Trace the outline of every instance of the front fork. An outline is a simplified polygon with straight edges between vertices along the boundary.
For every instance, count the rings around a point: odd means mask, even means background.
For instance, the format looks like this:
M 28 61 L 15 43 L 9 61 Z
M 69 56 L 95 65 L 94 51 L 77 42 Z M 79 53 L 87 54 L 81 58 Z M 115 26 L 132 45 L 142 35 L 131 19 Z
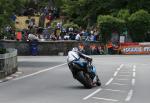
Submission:
M 89 70 L 87 70 L 92 80 L 96 77 L 96 68 L 94 66 L 90 65 L 90 67 L 89 65 L 87 69 Z

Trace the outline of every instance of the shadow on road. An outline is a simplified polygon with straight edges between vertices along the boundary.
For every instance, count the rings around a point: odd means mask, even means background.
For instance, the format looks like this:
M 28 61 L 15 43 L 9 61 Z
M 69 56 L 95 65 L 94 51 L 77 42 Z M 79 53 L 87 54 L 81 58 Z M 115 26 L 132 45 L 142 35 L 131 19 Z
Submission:
M 79 86 L 80 85 L 77 85 L 73 86 L 69 86 L 65 88 L 74 89 L 87 89 L 85 87 L 81 85 Z

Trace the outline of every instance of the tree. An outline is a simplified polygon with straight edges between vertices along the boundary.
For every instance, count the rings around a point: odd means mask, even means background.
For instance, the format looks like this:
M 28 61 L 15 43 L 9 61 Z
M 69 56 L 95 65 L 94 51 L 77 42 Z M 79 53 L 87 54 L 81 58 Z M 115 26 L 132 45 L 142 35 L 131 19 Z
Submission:
M 118 12 L 117 17 L 117 18 L 127 21 L 128 21 L 128 19 L 130 16 L 129 10 L 125 9 L 122 9 Z
M 146 32 L 147 34 L 149 30 L 150 32 L 150 15 L 147 11 L 143 10 L 140 10 L 132 14 L 129 18 L 128 27 L 130 32 L 131 38 L 132 36 L 133 41 L 137 42 L 141 42 L 145 41 L 146 36 Z
M 67 28 L 71 28 L 70 27 L 75 29 L 79 29 L 79 26 L 78 25 L 73 23 L 74 22 L 68 22 L 64 24 L 63 27 L 67 29 Z
M 70 20 L 71 21 L 72 21 L 80 25 L 81 26 L 85 26 L 85 27 L 89 24 L 90 26 L 96 23 L 97 17 L 99 14 L 99 13 L 103 14 L 108 11 L 110 10 L 107 9 L 108 5 L 107 3 L 109 3 L 104 1 L 105 0 L 61 0 L 63 1 L 63 5 L 61 6 L 62 10 L 63 13 L 67 15 Z M 112 0 L 107 0 L 110 1 Z M 85 25 L 82 25 L 83 24 Z
M 128 3 L 127 8 L 131 11 L 129 12 L 133 13 L 141 9 L 143 9 L 147 11 L 150 11 L 150 1 L 148 0 L 127 0 Z
M 4 35 L 3 32 L 3 28 L 7 25 L 12 25 L 13 24 L 11 20 L 10 21 L 10 17 L 14 9 L 14 6 L 11 4 L 14 3 L 10 0 L 1 0 L 0 3 L 0 36 L 2 37 Z
M 113 31 L 114 32 L 122 33 L 123 29 L 125 26 L 125 21 L 109 15 L 100 15 L 97 20 L 98 25 L 100 29 L 102 40 L 104 43 L 105 43 L 111 39 L 111 35 Z

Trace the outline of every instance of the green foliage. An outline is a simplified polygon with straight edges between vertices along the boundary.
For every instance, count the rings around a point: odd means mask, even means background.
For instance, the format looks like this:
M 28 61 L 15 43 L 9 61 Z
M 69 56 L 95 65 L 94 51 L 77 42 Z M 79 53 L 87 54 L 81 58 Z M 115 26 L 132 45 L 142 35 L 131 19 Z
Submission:
M 33 8 L 37 10 L 38 10 L 42 7 L 46 6 L 50 6 L 60 8 L 61 12 L 62 15 L 66 17 L 67 21 L 71 22 L 72 23 L 67 23 L 63 26 L 70 26 L 74 25 L 76 28 L 78 25 L 85 28 L 89 26 L 91 26 L 96 25 L 97 21 L 96 20 L 98 19 L 98 24 L 100 27 L 102 31 L 101 32 L 108 34 L 114 30 L 120 32 L 121 32 L 123 27 L 127 24 L 130 31 L 131 31 L 132 37 L 135 41 L 144 41 L 145 36 L 143 35 L 149 31 L 150 31 L 149 26 L 149 14 L 147 13 L 150 12 L 150 0 L 37 0 L 37 4 L 34 0 L 0 0 L 0 35 L 1 37 L 3 32 L 2 29 L 7 25 L 13 25 L 12 20 L 11 22 L 10 17 L 12 14 L 14 12 L 18 14 L 22 12 L 23 9 L 29 8 Z M 148 11 L 148 12 L 143 12 L 139 13 L 135 12 L 139 10 L 142 9 Z M 55 20 L 52 24 L 52 28 L 53 27 L 57 26 Z M 105 16 L 107 15 L 112 15 L 116 17 L 109 16 Z M 98 15 L 104 15 L 103 17 L 101 16 L 101 17 Z M 110 37 L 106 37 L 106 41 L 108 38 Z M 130 18 L 130 14 L 132 14 L 131 16 Z M 102 20 L 99 19 L 100 17 Z M 109 33 L 105 33 L 107 32 L 109 32 Z M 138 37 L 137 38 L 137 39 L 134 38 Z
M 5 48 L 1 48 L 0 46 L 0 54 L 5 54 L 6 53 L 6 49 Z
M 134 13 L 135 12 L 141 9 L 143 9 L 147 11 L 150 11 L 150 0 L 128 0 L 127 8 L 131 11 L 130 12 Z
M 67 28 L 71 27 L 75 29 L 79 29 L 79 26 L 76 24 L 72 22 L 65 22 L 67 23 L 63 23 L 63 27 L 66 28 Z M 59 20 L 54 20 L 53 22 L 52 20 L 51 26 L 53 29 L 56 28 L 58 22 L 62 22 Z
M 58 22 L 62 22 L 59 20 L 54 20 L 51 22 L 51 26 L 54 30 L 56 27 Z
M 128 27 L 131 33 L 131 38 L 132 36 L 133 41 L 140 42 L 144 41 L 146 37 L 145 35 L 149 30 L 150 32 L 150 14 L 148 12 L 143 10 L 140 10 L 132 14 L 129 18 Z
M 102 4 L 101 6 L 101 1 L 103 0 L 72 0 L 74 1 L 68 0 L 61 0 L 63 1 L 63 5 L 61 6 L 62 10 L 63 13 L 67 15 L 66 16 L 70 19 L 69 20 L 74 22 L 78 24 L 78 25 L 83 27 L 84 26 L 88 26 L 86 25 L 90 24 L 90 26 L 94 24 L 95 22 L 96 24 L 97 14 L 98 16 L 99 12 L 104 13 L 101 11 L 105 11 L 106 10 L 102 10 L 100 11 Z
M 123 20 L 128 21 L 128 19 L 130 16 L 129 10 L 125 9 L 122 9 L 118 12 L 117 17 L 118 18 L 119 18 Z
M 59 0 L 62 3 L 59 3 L 60 6 L 62 10 L 70 20 L 80 25 L 80 26 L 84 26 L 82 24 L 86 25 L 90 24 L 90 26 L 97 22 L 96 21 L 98 16 L 99 15 L 103 15 L 118 14 L 117 18 L 118 17 L 122 19 L 125 20 L 126 20 L 130 13 L 132 13 L 140 9 L 144 9 L 148 11 L 150 11 L 150 0 L 116 0 Z M 118 13 L 119 11 L 119 15 Z M 123 14 L 124 13 L 126 14 Z
M 10 18 L 13 13 L 14 12 L 18 10 L 19 10 L 19 9 L 21 5 L 21 4 L 20 0 L 0 0 L 0 33 L 1 39 L 4 33 L 4 27 L 8 25 L 14 26 L 14 24 L 11 20 Z
M 0 33 L 0 40 L 4 38 L 4 34 L 2 33 Z
M 71 27 L 75 29 L 79 29 L 79 26 L 76 24 L 72 22 L 68 22 L 63 25 L 64 28 L 68 28 Z
M 97 20 L 99 28 L 100 28 L 102 39 L 104 43 L 105 41 L 105 43 L 110 40 L 111 36 L 111 33 L 114 32 L 122 33 L 123 29 L 125 26 L 125 21 L 109 15 L 102 15 L 104 16 L 100 15 Z

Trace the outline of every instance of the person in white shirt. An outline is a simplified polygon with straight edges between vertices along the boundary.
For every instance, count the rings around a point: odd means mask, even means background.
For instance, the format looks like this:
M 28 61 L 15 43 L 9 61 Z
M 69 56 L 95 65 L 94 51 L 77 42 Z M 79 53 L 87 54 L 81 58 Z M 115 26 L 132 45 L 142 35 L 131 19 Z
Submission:
M 33 40 L 39 40 L 39 38 L 35 35 L 31 33 L 28 35 L 28 40 L 32 41 Z
M 80 41 L 81 39 L 81 37 L 79 33 L 78 33 L 75 38 L 75 40 Z

